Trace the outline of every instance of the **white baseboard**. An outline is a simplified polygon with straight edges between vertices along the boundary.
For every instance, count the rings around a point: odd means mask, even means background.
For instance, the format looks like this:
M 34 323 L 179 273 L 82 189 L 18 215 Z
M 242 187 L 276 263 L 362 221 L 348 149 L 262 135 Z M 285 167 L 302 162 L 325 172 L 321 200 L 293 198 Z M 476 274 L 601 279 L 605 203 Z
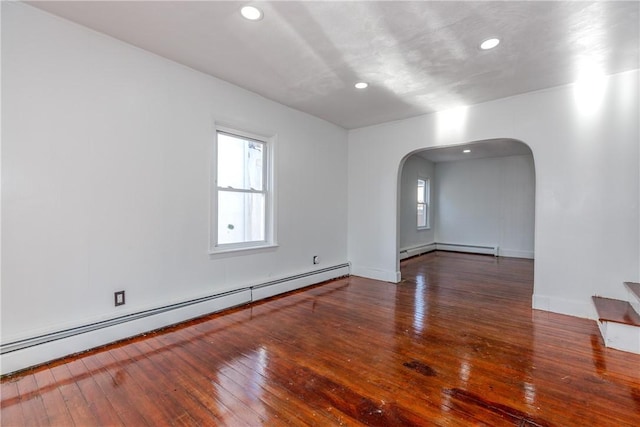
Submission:
M 356 265 L 351 265 L 351 274 L 355 276 L 363 277 L 372 279 L 394 283 L 399 283 L 401 280 L 401 275 L 399 271 L 392 271 L 382 270 L 364 267 Z
M 598 318 L 590 298 L 586 301 L 570 300 L 554 297 L 534 294 L 532 300 L 532 307 L 535 309 L 582 318 L 593 319 Z
M 499 248 L 498 252 L 498 256 L 507 257 L 517 258 L 530 259 L 534 259 L 534 252 L 532 251 L 526 251 L 507 249 Z
M 349 275 L 351 267 L 347 263 L 311 271 L 223 293 L 129 314 L 119 317 L 17 340 L 12 342 L 3 343 L 0 347 L 0 373 L 4 375 L 107 344 L 208 314 L 307 286 L 335 278 Z

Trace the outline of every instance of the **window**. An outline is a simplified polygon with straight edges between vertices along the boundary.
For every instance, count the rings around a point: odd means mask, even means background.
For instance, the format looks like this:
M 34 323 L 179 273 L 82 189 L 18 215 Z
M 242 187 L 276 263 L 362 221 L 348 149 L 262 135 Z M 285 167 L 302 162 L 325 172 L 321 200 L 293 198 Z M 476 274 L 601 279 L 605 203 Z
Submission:
M 429 210 L 430 198 L 430 179 L 425 179 L 419 178 L 417 181 L 417 228 L 429 228 L 430 226 Z
M 215 165 L 212 207 L 213 218 L 212 225 L 212 248 L 213 252 L 269 246 L 273 243 L 270 221 L 270 211 L 271 199 L 269 167 L 269 144 L 268 139 L 230 129 L 217 127 L 215 149 Z

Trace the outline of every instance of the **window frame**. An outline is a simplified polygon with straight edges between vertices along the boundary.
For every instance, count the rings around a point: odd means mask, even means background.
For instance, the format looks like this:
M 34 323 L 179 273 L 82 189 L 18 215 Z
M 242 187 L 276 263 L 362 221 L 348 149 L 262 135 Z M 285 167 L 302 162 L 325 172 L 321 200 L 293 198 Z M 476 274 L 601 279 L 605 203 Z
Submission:
M 416 182 L 416 222 L 417 230 L 427 230 L 431 228 L 430 225 L 431 220 L 430 209 L 431 188 L 430 183 L 430 178 L 421 176 L 418 176 Z M 418 222 L 419 215 L 418 214 L 421 205 L 424 207 L 425 217 L 425 225 L 420 225 Z M 424 182 L 423 198 L 423 202 L 420 202 L 418 197 L 417 191 L 420 186 L 420 181 Z
M 212 255 L 232 252 L 256 250 L 277 247 L 275 236 L 274 182 L 273 163 L 276 137 L 247 131 L 230 126 L 215 124 L 212 148 L 210 183 L 210 215 L 209 254 Z M 218 137 L 220 133 L 235 137 L 250 140 L 262 144 L 263 149 L 262 180 L 262 190 L 248 189 L 224 188 L 218 187 Z M 221 191 L 232 193 L 249 194 L 264 194 L 265 207 L 264 212 L 264 240 L 232 243 L 218 243 L 218 205 L 219 195 Z

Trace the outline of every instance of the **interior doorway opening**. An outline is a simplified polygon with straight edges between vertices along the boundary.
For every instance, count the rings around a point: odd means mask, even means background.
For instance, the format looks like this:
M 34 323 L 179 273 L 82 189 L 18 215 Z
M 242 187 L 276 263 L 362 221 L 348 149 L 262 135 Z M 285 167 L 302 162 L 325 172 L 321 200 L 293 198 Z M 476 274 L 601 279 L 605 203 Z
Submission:
M 400 260 L 435 250 L 480 253 L 496 256 L 535 259 L 535 196 L 536 178 L 533 154 L 528 145 L 515 139 L 501 138 L 469 142 L 452 146 L 429 148 L 408 153 L 401 163 L 398 174 L 397 251 L 398 272 Z

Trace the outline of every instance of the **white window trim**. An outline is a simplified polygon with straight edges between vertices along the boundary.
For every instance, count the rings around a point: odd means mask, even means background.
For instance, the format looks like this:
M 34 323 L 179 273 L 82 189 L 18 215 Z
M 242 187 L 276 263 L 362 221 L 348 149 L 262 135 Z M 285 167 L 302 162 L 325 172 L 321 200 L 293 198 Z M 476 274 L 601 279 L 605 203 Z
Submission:
M 425 202 L 423 203 L 416 203 L 416 215 L 417 213 L 417 206 L 420 204 L 425 204 L 426 221 L 426 226 L 417 226 L 417 230 L 431 230 L 431 217 L 430 213 L 431 203 L 431 186 L 430 177 L 418 176 L 416 180 L 416 189 L 418 180 L 425 181 Z
M 211 146 L 210 169 L 210 201 L 209 224 L 209 254 L 211 255 L 253 251 L 278 247 L 276 239 L 275 214 L 275 177 L 273 160 L 275 156 L 277 135 L 266 136 L 262 134 L 242 130 L 235 127 L 214 123 L 214 133 Z M 265 207 L 265 240 L 258 241 L 224 244 L 217 244 L 217 226 L 218 222 L 217 213 L 218 200 L 217 169 L 218 160 L 217 156 L 218 132 L 221 132 L 254 140 L 264 143 L 266 157 L 264 161 L 263 184 L 266 190 Z M 241 191 L 246 194 L 252 191 Z

